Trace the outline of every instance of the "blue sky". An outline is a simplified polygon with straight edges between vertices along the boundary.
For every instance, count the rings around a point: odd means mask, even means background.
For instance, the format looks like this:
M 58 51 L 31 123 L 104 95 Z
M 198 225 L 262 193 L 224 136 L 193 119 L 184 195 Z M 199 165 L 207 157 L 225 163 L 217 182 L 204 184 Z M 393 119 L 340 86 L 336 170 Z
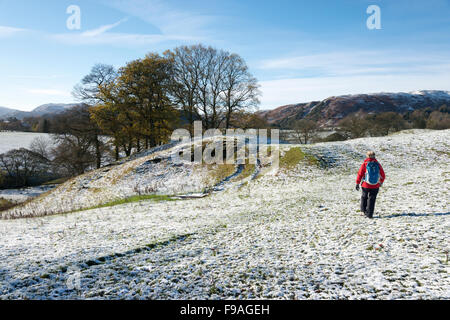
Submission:
M 205 0 L 103 0 L 0 0 L 0 106 L 29 110 L 41 104 L 53 102 L 72 102 L 71 89 L 98 62 L 122 66 L 128 61 L 142 57 L 149 52 L 162 52 L 182 44 L 202 43 L 240 54 L 247 62 L 251 71 L 259 80 L 263 94 L 260 109 L 267 109 L 286 104 L 323 99 L 333 95 L 357 93 L 411 91 L 423 89 L 450 90 L 450 0 L 395 0 L 377 1 L 355 0 L 278 1 L 229 0 L 225 1 Z M 369 30 L 366 25 L 368 5 L 378 5 L 381 10 L 381 29 Z M 65 12 L 70 5 L 77 5 L 81 10 L 81 30 L 69 30 L 65 24 L 70 15 Z

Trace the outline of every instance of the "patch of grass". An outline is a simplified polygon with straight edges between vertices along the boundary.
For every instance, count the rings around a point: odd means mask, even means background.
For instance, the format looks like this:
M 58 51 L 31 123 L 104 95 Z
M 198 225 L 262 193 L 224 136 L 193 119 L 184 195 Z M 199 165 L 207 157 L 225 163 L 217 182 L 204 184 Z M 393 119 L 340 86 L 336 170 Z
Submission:
M 9 209 L 17 205 L 15 203 L 3 198 L 0 198 L 0 211 L 4 211 Z
M 386 270 L 382 271 L 382 274 L 386 276 L 391 276 L 395 274 L 395 271 L 389 270 Z
M 90 191 L 93 193 L 98 193 L 102 192 L 103 189 L 99 188 L 90 188 Z
M 242 200 L 248 199 L 249 197 L 249 195 L 238 195 L 238 197 Z M 246 182 L 242 185 L 244 186 L 248 184 L 248 182 Z
M 301 161 L 305 161 L 306 160 L 309 164 L 314 165 L 318 165 L 319 163 L 318 159 L 312 155 L 306 153 L 299 147 L 295 147 L 290 149 L 284 154 L 284 156 L 280 158 L 280 167 L 283 168 L 287 169 L 291 169 L 297 166 Z
M 209 290 L 209 293 L 210 295 L 217 294 L 221 291 L 214 285 L 212 285 Z
M 249 181 L 244 181 L 246 182 L 242 183 L 241 188 L 245 187 L 249 185 Z M 248 197 L 247 195 L 246 197 Z
M 109 207 L 136 202 L 147 200 L 152 200 L 157 202 L 162 201 L 174 201 L 178 200 L 170 196 L 166 195 L 135 195 L 137 196 L 127 197 L 129 198 L 120 199 L 95 206 L 90 207 L 77 210 L 71 212 L 77 212 L 95 209 Z
M 255 169 L 255 165 L 253 164 L 246 164 L 242 172 L 241 173 L 240 178 L 244 179 L 250 176 L 254 173 Z
M 121 172 L 117 174 L 111 179 L 111 183 L 112 185 L 116 185 L 118 181 L 122 179 L 124 177 L 131 173 L 135 170 L 135 167 L 133 166 L 129 166 L 129 167 L 122 172 Z
M 68 177 L 65 177 L 61 178 L 49 181 L 44 183 L 43 185 L 55 185 L 62 184 L 66 182 L 71 179 Z
M 305 155 L 303 151 L 299 147 L 295 147 L 290 149 L 280 158 L 280 167 L 289 169 L 293 168 L 299 164 L 301 160 L 305 159 Z
M 209 175 L 213 182 L 213 184 L 216 184 L 220 182 L 231 175 L 236 171 L 235 165 L 233 164 L 214 164 L 212 165 L 207 165 Z

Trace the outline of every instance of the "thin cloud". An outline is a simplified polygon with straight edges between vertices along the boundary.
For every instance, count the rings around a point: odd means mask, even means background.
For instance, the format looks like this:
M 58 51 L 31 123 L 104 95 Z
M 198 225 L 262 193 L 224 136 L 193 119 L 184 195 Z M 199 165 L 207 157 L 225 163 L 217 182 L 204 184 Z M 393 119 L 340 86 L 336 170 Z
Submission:
M 59 34 L 51 35 L 52 38 L 63 43 L 73 45 L 103 45 L 126 46 L 142 46 L 170 41 L 198 41 L 202 39 L 192 37 L 177 35 L 144 34 L 118 33 L 104 33 L 93 36 L 86 36 L 82 34 L 74 34 L 68 33 L 66 34 Z
M 103 45 L 126 46 L 142 46 L 170 41 L 182 41 L 193 42 L 202 40 L 201 38 L 178 34 L 145 34 L 108 32 L 129 19 L 125 18 L 113 24 L 104 25 L 97 28 L 80 33 L 73 33 L 53 34 L 49 37 L 66 44 L 75 45 Z
M 170 7 L 161 1 L 141 1 L 137 0 L 125 1 L 120 1 L 105 2 L 105 5 L 111 6 L 127 14 L 138 18 L 154 26 L 159 29 L 159 33 L 152 34 L 138 33 L 131 33 L 109 32 L 128 20 L 128 17 L 114 23 L 101 26 L 97 28 L 82 32 L 52 33 L 48 33 L 40 32 L 40 35 L 48 39 L 71 45 L 102 45 L 125 46 L 143 46 L 175 41 L 180 42 L 193 42 L 205 41 L 209 39 L 208 34 L 212 22 L 217 21 L 217 17 L 195 14 Z M 0 38 L 14 35 L 18 33 L 31 30 L 0 26 Z
M 70 93 L 65 91 L 53 89 L 29 89 L 28 92 L 34 94 L 43 95 L 62 96 L 70 96 Z
M 10 37 L 24 32 L 29 31 L 26 29 L 19 28 L 4 26 L 0 26 L 0 38 Z
M 260 82 L 261 88 L 263 95 L 261 102 L 261 109 L 272 109 L 282 105 L 313 101 L 318 100 L 322 100 L 331 96 L 350 94 L 385 92 L 410 92 L 418 90 L 430 89 L 439 90 L 449 90 L 448 85 L 450 82 L 450 69 L 447 65 L 447 69 L 443 69 L 439 73 L 429 74 L 415 74 L 411 75 L 393 74 L 385 75 L 375 74 L 345 76 L 329 77 L 305 78 L 297 78 L 266 81 Z
M 128 20 L 128 18 L 125 18 L 113 24 L 105 25 L 95 29 L 86 31 L 82 33 L 81 32 L 81 36 L 88 37 L 93 37 L 98 36 L 118 26 L 122 23 Z
M 6 76 L 7 78 L 14 79 L 31 79 L 44 80 L 53 79 L 64 78 L 68 76 L 66 75 L 9 75 L 11 76 Z
M 258 68 L 262 70 L 269 70 L 272 72 L 289 70 L 301 74 L 302 71 L 308 71 L 308 78 L 312 74 L 316 74 L 316 76 L 335 76 L 354 75 L 377 74 L 404 73 L 424 72 L 425 71 L 438 70 L 443 66 L 448 66 L 449 57 L 444 55 L 433 55 L 429 54 L 422 56 L 416 53 L 408 54 L 407 52 L 379 51 L 341 51 L 343 52 L 320 53 L 321 54 L 294 56 L 263 60 L 259 63 Z
M 169 5 L 166 1 L 154 0 L 120 0 L 110 1 L 105 1 L 105 5 L 110 6 L 127 14 L 138 18 L 157 27 L 163 35 L 172 35 L 176 34 L 185 37 L 205 38 L 210 33 L 210 25 L 218 20 L 217 16 L 204 15 L 191 12 Z

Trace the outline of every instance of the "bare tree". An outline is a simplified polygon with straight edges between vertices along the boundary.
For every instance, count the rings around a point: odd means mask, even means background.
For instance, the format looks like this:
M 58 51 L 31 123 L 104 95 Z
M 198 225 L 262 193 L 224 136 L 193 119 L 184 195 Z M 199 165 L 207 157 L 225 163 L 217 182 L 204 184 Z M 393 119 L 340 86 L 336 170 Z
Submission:
M 441 130 L 450 128 L 450 117 L 449 113 L 437 111 L 433 111 L 430 115 L 428 119 L 426 124 L 427 128 Z
M 238 111 L 251 110 L 253 107 L 255 110 L 259 103 L 259 94 L 260 96 L 259 86 L 256 79 L 250 73 L 247 66 L 242 58 L 236 54 L 232 54 L 227 57 L 226 66 L 224 69 L 223 84 L 223 100 L 226 112 L 226 121 L 225 125 L 228 129 L 231 123 L 232 115 Z
M 65 176 L 74 176 L 82 174 L 92 167 L 95 162 L 95 153 L 91 150 L 89 141 L 80 137 L 69 135 L 57 135 L 55 138 L 56 146 L 53 150 L 53 156 L 54 158 L 53 163 L 59 168 L 59 173 Z
M 196 119 L 195 116 L 197 104 L 199 83 L 203 57 L 204 47 L 200 45 L 193 46 L 183 46 L 175 48 L 174 51 L 166 51 L 164 55 L 172 61 L 173 69 L 171 88 L 171 95 L 174 102 L 184 113 L 187 118 L 190 131 L 193 132 L 193 124 Z
M 362 116 L 355 114 L 351 114 L 339 122 L 339 126 L 338 131 L 342 134 L 348 139 L 349 138 L 353 139 L 362 137 L 366 135 L 368 131 L 368 127 L 367 120 Z
M 248 111 L 259 104 L 258 96 L 260 95 L 258 88 L 257 80 L 251 75 L 243 59 L 237 55 L 226 51 L 200 45 L 179 47 L 164 54 L 171 59 L 173 66 L 173 80 L 171 94 L 176 105 L 186 113 L 188 117 L 189 126 L 192 130 L 194 120 L 201 119 L 205 129 L 216 128 L 221 126 L 230 127 L 233 114 L 239 111 Z
M 319 128 L 317 122 L 310 120 L 305 119 L 301 119 L 294 122 L 292 126 L 292 129 L 297 141 L 304 144 L 310 143 L 312 139 L 317 136 L 317 132 Z
M 95 121 L 91 120 L 90 107 L 84 104 L 71 109 L 55 117 L 53 128 L 54 128 L 54 141 L 57 146 L 53 151 L 54 160 L 62 166 L 71 169 L 67 171 L 71 174 L 80 174 L 93 165 L 100 169 L 102 162 L 102 158 L 107 148 L 100 135 L 100 131 Z
M 20 187 L 30 185 L 30 179 L 43 174 L 48 174 L 51 170 L 51 166 L 50 161 L 39 154 L 30 150 L 23 148 L 19 149 L 15 149 L 3 154 L 0 154 L 0 169 L 6 173 L 5 178 L 12 181 L 12 185 Z
M 34 139 L 33 139 L 30 145 L 30 150 L 42 156 L 43 158 L 50 159 L 51 147 L 51 140 L 45 137 L 38 137 Z
M 77 99 L 90 107 L 104 102 L 104 95 L 101 94 L 101 88 L 112 84 L 117 77 L 117 72 L 113 66 L 105 64 L 95 64 L 92 68 L 90 73 L 81 80 L 81 83 L 76 85 L 73 90 L 72 95 Z M 91 133 L 96 152 L 96 164 L 97 168 L 101 168 L 102 150 L 103 144 L 101 140 L 101 130 L 95 121 L 87 120 L 90 122 L 89 126 L 89 132 Z M 84 107 L 88 116 L 90 117 L 88 110 L 85 105 Z
M 90 105 L 94 105 L 101 102 L 101 96 L 99 93 L 100 86 L 113 82 L 117 75 L 115 68 L 113 66 L 104 64 L 97 64 L 92 67 L 91 72 L 82 79 L 80 83 L 75 86 L 71 94 L 78 100 L 85 103 Z

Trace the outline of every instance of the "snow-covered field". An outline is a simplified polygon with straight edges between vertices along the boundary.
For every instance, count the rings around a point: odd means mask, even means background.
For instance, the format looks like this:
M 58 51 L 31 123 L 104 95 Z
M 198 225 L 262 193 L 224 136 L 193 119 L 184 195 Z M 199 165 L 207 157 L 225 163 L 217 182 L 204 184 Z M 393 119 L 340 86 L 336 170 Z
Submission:
M 18 189 L 0 189 L 0 199 L 5 199 L 12 202 L 17 203 L 22 203 L 29 200 L 39 196 L 40 195 L 49 191 L 56 187 L 56 185 L 41 185 L 43 186 L 30 187 Z
M 119 299 L 275 298 L 280 299 L 450 299 L 449 256 L 449 185 L 450 179 L 449 146 L 450 130 L 436 131 L 415 130 L 388 136 L 305 146 L 305 150 L 331 165 L 327 169 L 301 162 L 296 168 L 263 175 L 239 188 L 233 186 L 204 198 L 163 202 L 146 201 L 67 214 L 24 219 L 0 220 L 0 298 Z M 386 172 L 387 178 L 378 198 L 374 217 L 371 221 L 358 212 L 359 193 L 354 190 L 356 173 L 367 149 L 374 149 Z M 187 176 L 197 174 L 183 168 L 176 174 L 163 173 L 175 169 L 156 166 L 146 158 L 126 163 L 123 170 L 151 167 L 154 178 L 174 177 L 187 184 Z M 145 185 L 170 189 L 173 182 L 160 180 L 160 185 L 154 185 L 146 178 Z M 282 154 L 295 145 L 281 146 Z M 128 180 L 117 173 L 120 181 Z M 74 198 L 79 190 L 73 189 Z
M 0 131 L 0 154 L 7 152 L 13 149 L 24 148 L 29 148 L 31 143 L 35 138 L 42 137 L 47 139 L 51 139 L 49 134 L 41 133 L 19 132 L 6 132 Z

